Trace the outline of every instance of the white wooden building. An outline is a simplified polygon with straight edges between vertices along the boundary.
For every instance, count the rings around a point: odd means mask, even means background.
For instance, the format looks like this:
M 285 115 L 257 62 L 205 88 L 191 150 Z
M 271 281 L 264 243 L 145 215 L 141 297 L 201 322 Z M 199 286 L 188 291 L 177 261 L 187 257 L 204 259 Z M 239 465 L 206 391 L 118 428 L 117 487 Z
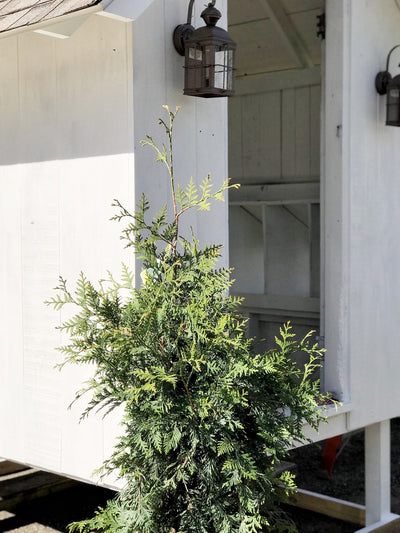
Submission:
M 107 269 L 118 272 L 122 260 L 134 266 L 133 259 L 121 250 L 118 225 L 109 221 L 113 197 L 132 207 L 143 191 L 155 205 L 167 198 L 167 181 L 151 152 L 138 145 L 147 132 L 158 135 L 156 123 L 163 104 L 183 106 L 177 125 L 176 146 L 177 173 L 184 183 L 192 175 L 201 180 L 209 171 L 217 181 L 229 176 L 243 185 L 230 196 L 229 218 L 227 205 L 193 217 L 191 222 L 202 241 L 224 243 L 237 279 L 235 291 L 243 295 L 254 333 L 267 337 L 283 320 L 291 319 L 299 332 L 314 327 L 327 350 L 322 376 L 323 387 L 344 402 L 342 407 L 329 413 L 329 423 L 310 436 L 316 440 L 366 427 L 366 504 L 368 531 L 393 518 L 390 512 L 390 418 L 400 416 L 400 300 L 398 228 L 400 224 L 400 130 L 385 125 L 385 97 L 377 94 L 374 83 L 377 72 L 384 69 L 389 50 L 400 42 L 400 2 L 396 0 L 218 0 L 217 5 L 237 45 L 236 96 L 230 99 L 203 99 L 183 96 L 183 60 L 172 47 L 172 30 L 186 19 L 189 0 L 0 0 L 0 296 L 0 456 L 87 481 L 109 453 L 118 430 L 118 413 L 104 420 L 94 417 L 81 425 L 77 424 L 82 405 L 66 408 L 89 370 L 67 367 L 61 373 L 53 369 L 60 355 L 53 349 L 64 341 L 54 328 L 63 318 L 42 303 L 51 294 L 59 275 L 74 281 L 81 269 L 93 280 L 101 278 Z M 317 15 L 326 14 L 326 40 L 317 37 Z M 204 3 L 197 1 L 194 11 L 195 27 Z M 391 67 L 396 75 L 400 51 L 394 52 Z

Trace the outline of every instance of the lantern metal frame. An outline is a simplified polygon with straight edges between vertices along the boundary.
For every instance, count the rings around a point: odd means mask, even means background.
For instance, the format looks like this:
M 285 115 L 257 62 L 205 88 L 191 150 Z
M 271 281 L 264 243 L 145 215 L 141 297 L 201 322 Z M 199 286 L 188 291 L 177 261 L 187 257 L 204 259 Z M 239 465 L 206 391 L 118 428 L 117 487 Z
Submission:
M 230 96 L 234 95 L 233 80 L 236 44 L 231 38 L 227 31 L 216 25 L 222 15 L 215 7 L 216 0 L 210 1 L 201 16 L 207 25 L 196 29 L 192 25 L 194 0 L 189 0 L 187 22 L 176 27 L 173 34 L 173 42 L 176 50 L 180 55 L 185 56 L 185 84 L 184 91 L 185 95 L 209 98 Z
M 376 76 L 375 81 L 375 85 L 377 92 L 381 95 L 387 94 L 387 89 L 388 85 L 392 80 L 392 76 L 389 71 L 390 61 L 390 57 L 394 50 L 400 47 L 400 43 L 391 49 L 387 57 L 386 66 L 386 70 L 379 72 Z
M 398 48 L 400 48 L 400 43 L 391 49 L 388 54 L 386 64 L 386 70 L 378 72 L 375 78 L 375 87 L 379 95 L 387 95 L 386 125 L 400 127 L 400 75 L 393 77 L 392 76 L 389 70 L 390 64 L 390 59 L 393 52 Z M 392 91 L 398 91 L 398 97 L 396 94 L 395 102 L 390 100 Z M 390 112 L 397 106 L 397 118 L 391 117 Z

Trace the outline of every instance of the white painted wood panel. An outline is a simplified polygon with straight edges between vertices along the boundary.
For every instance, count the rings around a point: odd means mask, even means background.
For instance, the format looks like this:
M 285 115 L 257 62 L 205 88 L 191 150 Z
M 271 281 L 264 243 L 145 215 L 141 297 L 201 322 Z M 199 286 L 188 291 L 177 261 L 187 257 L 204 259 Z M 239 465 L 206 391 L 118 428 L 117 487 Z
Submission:
M 176 53 L 170 44 L 172 30 L 187 17 L 187 6 L 181 3 L 176 6 L 180 9 L 171 10 L 168 3 L 156 0 L 133 25 L 133 50 L 142 50 L 144 41 L 148 41 L 148 27 L 154 27 L 155 38 L 147 46 L 146 54 L 133 54 L 133 89 L 135 96 L 135 144 L 138 148 L 135 163 L 135 185 L 138 199 L 142 192 L 157 198 L 153 209 L 158 211 L 163 204 L 170 202 L 170 197 L 167 173 L 161 165 L 155 162 L 154 152 L 149 148 L 139 148 L 139 142 L 150 132 L 156 140 L 164 141 L 163 132 L 157 124 L 158 117 L 166 113 L 160 106 L 167 103 L 173 111 L 177 105 L 182 107 L 176 123 L 175 161 L 176 181 L 186 184 L 192 175 L 200 183 L 210 172 L 213 182 L 217 185 L 227 178 L 227 99 L 210 99 L 194 98 L 183 95 L 183 58 Z M 189 235 L 190 227 L 197 228 L 197 235 L 202 243 L 211 242 L 227 246 L 227 205 L 219 203 L 214 205 L 210 212 L 194 212 L 187 217 L 183 223 L 182 228 Z M 201 4 L 195 4 L 193 25 L 200 25 Z M 149 61 L 153 61 L 159 55 L 158 70 L 149 69 Z M 222 263 L 228 264 L 228 254 L 226 250 Z M 219 5 L 220 12 L 225 13 L 224 2 Z M 221 20 L 221 25 L 226 25 L 227 21 L 225 15 Z
M 53 349 L 60 344 L 60 337 L 53 327 L 59 323 L 59 314 L 44 306 L 44 300 L 50 296 L 60 271 L 60 200 L 66 202 L 80 196 L 70 183 L 71 171 L 67 164 L 58 163 L 57 159 L 74 153 L 74 140 L 63 134 L 63 129 L 83 112 L 63 99 L 58 82 L 60 72 L 64 71 L 64 80 L 73 78 L 81 66 L 87 71 L 88 60 L 93 63 L 93 57 L 82 58 L 82 54 L 66 67 L 58 57 L 54 41 L 37 35 L 25 34 L 17 40 L 2 40 L 2 46 L 12 45 L 14 52 L 18 51 L 18 77 L 5 95 L 3 85 L 1 94 L 7 97 L 8 114 L 4 114 L 14 132 L 2 145 L 6 148 L 2 156 L 2 191 L 12 194 L 14 184 L 18 186 L 18 195 L 14 199 L 14 210 L 20 215 L 11 232 L 20 257 L 12 255 L 6 258 L 6 270 L 3 281 L 10 286 L 20 306 L 13 316 L 14 326 L 2 335 L 2 367 L 12 364 L 2 391 L 8 401 L 1 402 L 2 422 L 1 447 L 3 455 L 44 468 L 74 475 L 73 467 L 62 462 L 62 433 L 65 429 L 68 416 L 66 408 L 80 382 L 61 375 L 53 367 L 61 358 Z M 80 465 L 79 476 L 89 478 L 93 465 L 82 468 L 87 458 L 95 455 L 91 440 L 80 440 L 70 436 L 80 446 L 74 458 Z M 87 226 L 86 212 L 75 205 L 68 222 L 79 221 L 79 231 L 75 233 L 75 244 L 79 239 L 83 227 Z M 101 190 L 100 183 L 104 182 L 106 169 L 99 170 L 98 163 L 92 163 L 91 174 L 94 178 L 92 190 Z M 88 149 L 87 155 L 92 155 L 90 146 L 82 134 L 79 150 Z M 96 108 L 99 115 L 101 101 L 91 100 L 91 106 Z M 4 352 L 11 341 L 18 353 Z M 92 206 L 94 197 L 93 193 L 86 195 L 86 204 Z M 12 308 L 13 297 L 10 293 L 7 298 L 7 308 Z M 14 281 L 10 269 L 20 274 L 18 282 Z M 67 183 L 67 193 L 60 191 L 60 183 Z M 60 108 L 65 115 L 59 123 L 58 119 Z M 12 251 L 11 247 L 4 244 L 1 249 Z M 12 413 L 13 421 L 8 420 L 7 412 Z M 118 168 L 115 162 L 107 170 Z M 85 260 L 79 266 L 85 269 Z M 67 266 L 65 274 L 72 273 Z M 102 449 L 98 459 L 103 460 Z M 17 177 L 13 169 L 19 169 Z
M 0 166 L 0 185 L 2 193 L 0 195 L 0 292 L 2 296 L 0 300 L 0 405 L 2 412 L 2 429 L 0 433 L 0 448 L 14 455 L 16 460 L 22 459 L 24 454 L 21 421 L 23 414 L 23 401 L 21 392 L 23 388 L 23 339 L 21 334 L 22 328 L 22 268 L 20 239 L 21 241 L 21 195 L 22 189 L 21 166 L 15 165 L 7 168 Z M 0 66 L 2 81 L 0 93 L 0 112 L 2 119 L 2 127 L 0 127 L 0 143 L 2 147 L 0 159 L 3 163 L 9 158 L 15 159 L 21 149 L 16 142 L 9 142 L 16 138 L 15 134 L 18 130 L 19 118 L 15 88 L 18 78 L 18 68 L 16 39 L 5 40 L 4 56 Z
M 233 205 L 230 209 L 230 218 L 229 225 L 231 242 L 230 249 L 230 264 L 234 267 L 233 276 L 235 280 L 233 287 L 234 292 L 253 293 L 264 293 L 264 268 L 263 235 L 262 212 L 261 208 L 243 208 Z
M 271 91 L 258 94 L 248 94 L 234 98 L 229 105 L 230 123 L 230 174 L 241 183 L 265 183 L 309 181 L 319 181 L 320 165 L 320 94 L 321 88 L 319 84 Z
M 231 263 L 237 270 L 235 276 L 240 286 L 251 286 L 250 292 L 255 292 L 306 297 L 317 291 L 319 270 L 316 258 L 319 254 L 319 246 L 316 242 L 317 231 L 309 216 L 309 205 L 319 200 L 306 195 L 295 200 L 290 191 L 297 187 L 311 191 L 314 185 L 318 188 L 320 152 L 319 132 L 320 106 L 320 85 L 315 85 L 314 71 L 310 70 L 311 85 L 307 85 L 304 73 L 299 87 L 290 83 L 286 90 L 283 82 L 280 90 L 240 96 L 230 106 L 230 123 L 232 144 L 229 145 L 231 172 L 237 173 L 236 167 L 232 168 L 237 159 L 237 153 L 243 153 L 243 178 L 238 180 L 243 183 L 243 192 L 231 193 L 231 201 L 239 206 L 241 197 L 245 208 L 257 204 L 256 198 L 257 192 L 249 190 L 259 188 L 258 198 L 265 206 L 262 211 L 263 225 L 262 239 L 257 231 L 248 227 L 250 223 L 239 209 L 231 210 Z M 278 201 L 266 201 L 270 190 L 273 198 L 274 190 L 282 187 Z M 238 229 L 241 224 L 246 237 L 238 239 Z M 264 255 L 263 267 L 256 258 L 260 254 Z M 251 92 L 249 79 L 246 83 L 246 91 Z M 263 288 L 256 280 L 264 279 Z M 258 183 L 264 185 L 251 186 L 246 183 Z M 264 275 L 256 271 L 260 267 L 264 270 Z M 275 86 L 279 84 L 276 79 L 279 73 L 275 73 Z M 247 200 L 246 194 L 251 194 L 251 202 Z M 236 112 L 241 99 L 240 113 Z M 285 80 L 286 73 L 282 73 L 282 79 Z M 266 159 L 271 155 L 272 163 Z M 288 193 L 285 203 L 285 189 Z
M 281 110 L 280 93 L 278 91 L 257 95 L 249 95 L 242 98 L 242 122 L 233 126 L 241 130 L 242 134 L 243 176 L 241 182 L 256 183 L 264 183 L 270 181 L 275 181 L 281 176 Z
M 49 284 L 54 285 L 59 268 L 59 216 L 58 207 L 59 197 L 57 173 L 57 165 L 53 163 L 43 168 L 37 165 L 24 175 L 22 183 L 21 214 L 22 285 L 23 357 L 23 396 L 24 412 L 21 422 L 23 429 L 24 454 L 32 464 L 41 464 L 52 470 L 60 470 L 61 431 L 61 408 L 59 391 L 61 382 L 59 374 L 53 369 L 60 357 L 53 350 L 61 339 L 54 329 L 57 313 L 44 305 L 44 300 L 49 292 Z M 50 328 L 46 331 L 45 324 Z
M 235 24 L 242 23 L 245 21 L 258 19 L 262 17 L 265 12 L 263 8 L 263 2 L 259 0 L 249 2 L 244 11 L 242 1 L 243 0 L 229 0 L 228 4 L 229 6 L 230 23 Z M 282 4 L 287 14 L 303 13 L 311 10 L 322 9 L 324 6 L 324 0 L 282 0 Z
M 229 111 L 228 116 L 229 120 L 228 133 L 229 157 L 229 176 L 235 182 L 242 179 L 243 175 L 242 131 L 242 126 L 243 121 L 242 112 L 242 101 L 240 97 L 235 97 L 230 99 L 229 104 Z
M 321 85 L 311 85 L 309 89 L 310 93 L 309 97 L 310 99 L 310 117 L 309 121 L 310 127 L 310 177 L 319 177 L 321 172 L 321 157 L 320 159 L 321 145 Z
M 397 176 L 400 168 L 400 160 L 397 148 L 400 138 L 399 129 L 385 126 L 385 98 L 378 96 L 374 86 L 374 76 L 384 67 L 388 51 L 397 43 L 400 13 L 394 2 L 387 0 L 377 3 L 364 0 L 342 1 L 328 0 L 326 116 L 326 133 L 325 228 L 326 242 L 325 249 L 326 321 L 325 332 L 327 353 L 326 382 L 329 388 L 337 387 L 343 398 L 351 400 L 353 408 L 349 416 L 349 429 L 365 426 L 399 415 L 400 393 L 398 378 L 400 371 L 399 345 L 400 289 L 398 281 L 398 265 L 400 257 L 398 239 L 400 188 Z M 360 79 L 365 79 L 365 84 L 359 84 Z
M 306 87 L 296 89 L 295 94 L 295 116 L 291 119 L 294 123 L 296 135 L 295 142 L 295 166 L 297 176 L 310 176 L 310 162 L 311 158 L 310 135 L 310 120 L 311 116 L 310 109 L 310 89 Z
M 292 43 L 296 43 L 295 48 L 302 50 L 300 61 L 302 64 L 302 59 L 307 58 L 303 66 L 319 65 L 321 60 L 320 45 L 316 30 L 317 16 L 322 12 L 323 1 L 314 2 L 303 0 L 296 0 L 292 2 L 282 2 L 282 6 L 272 3 L 274 8 L 271 12 L 271 3 L 267 0 L 254 0 L 245 4 L 238 0 L 229 0 L 229 29 L 233 39 L 240 43 L 237 56 L 237 76 L 248 76 L 267 72 L 299 68 L 299 57 L 293 53 Z M 278 12 L 278 20 L 274 19 Z
M 256 23 L 265 30 L 264 39 L 270 38 L 270 45 L 275 48 L 275 57 L 271 62 L 267 53 L 263 55 L 260 72 L 276 71 L 272 73 L 241 77 L 239 68 L 237 82 L 238 96 L 229 103 L 230 145 L 230 171 L 243 185 L 243 190 L 231 194 L 232 205 L 230 222 L 231 236 L 230 240 L 231 264 L 235 267 L 236 287 L 247 287 L 246 291 L 271 296 L 304 298 L 319 295 L 319 219 L 315 202 L 319 203 L 320 155 L 320 127 L 321 81 L 319 68 L 286 71 L 282 61 L 280 73 L 276 63 L 288 52 L 283 41 L 271 36 L 270 21 L 260 17 Z M 300 335 L 312 328 L 318 328 L 319 318 L 287 310 L 266 309 L 256 311 L 249 309 L 253 332 L 261 338 L 273 339 L 281 323 L 291 319 Z M 236 20 L 233 29 L 244 33 L 254 22 Z M 314 19 L 308 19 L 308 31 L 314 30 L 315 16 L 313 12 Z M 248 41 L 244 46 L 248 55 L 254 43 Z M 316 57 L 320 57 L 320 42 L 315 43 Z M 263 228 L 255 221 L 254 214 L 262 218 Z M 246 56 L 246 66 L 257 60 Z M 317 189 L 317 197 L 306 193 Z M 296 26 L 302 39 L 304 30 Z M 261 347 L 271 347 L 273 343 L 267 342 Z M 241 227 L 245 237 L 239 237 Z M 257 203 L 262 204 L 262 208 L 256 209 Z M 260 6 L 263 2 L 251 4 Z M 296 187 L 302 187 L 293 194 Z M 238 161 L 241 154 L 242 165 Z M 239 40 L 239 49 L 243 41 Z
M 139 142 L 149 132 L 159 139 L 163 137 L 157 123 L 164 104 L 183 106 L 176 128 L 176 164 L 178 180 L 186 183 L 192 173 L 199 180 L 210 171 L 218 184 L 227 177 L 227 123 L 226 100 L 202 101 L 183 96 L 183 61 L 173 48 L 171 38 L 174 27 L 185 19 L 187 6 L 178 1 L 175 9 L 170 9 L 171 1 L 157 0 L 133 24 L 112 18 L 93 16 L 68 39 L 55 41 L 47 36 L 27 32 L 18 37 L 1 39 L 0 48 L 5 59 L 1 64 L 0 110 L 2 114 L 0 169 L 0 184 L 4 193 L 0 197 L 0 244 L 2 252 L 0 267 L 0 289 L 3 297 L 0 309 L 0 415 L 2 422 L 0 437 L 0 455 L 74 477 L 88 480 L 109 454 L 120 431 L 118 413 L 103 421 L 100 416 L 93 416 L 80 425 L 78 421 L 85 402 L 77 404 L 68 412 L 67 407 L 84 380 L 90 376 L 91 368 L 66 367 L 61 373 L 53 367 L 62 358 L 53 348 L 68 340 L 53 328 L 72 312 L 57 313 L 43 305 L 61 274 L 73 284 L 82 269 L 93 282 L 103 277 L 108 269 L 118 274 L 122 259 L 134 269 L 138 268 L 130 252 L 125 251 L 119 238 L 121 226 L 109 220 L 113 213 L 110 203 L 116 197 L 132 210 L 141 193 L 145 191 L 157 211 L 167 200 L 168 181 L 163 168 L 154 162 L 154 153 L 140 147 Z M 227 244 L 227 204 L 220 204 L 209 214 L 192 217 L 189 223 L 203 241 Z M 152 27 L 157 38 L 148 41 L 148 27 Z
M 249 94 L 254 94 L 307 86 L 315 86 L 321 84 L 321 67 L 317 66 L 310 69 L 303 69 L 284 71 L 269 72 L 247 77 L 240 77 L 236 78 L 235 82 L 237 90 L 237 97 Z
M 295 119 L 296 115 L 296 88 L 291 88 L 282 91 L 282 171 L 282 175 L 289 179 L 297 176 L 296 161 L 296 123 Z
M 20 242 L 21 238 L 21 179 L 19 166 L 14 166 L 7 174 L 0 168 L 0 180 L 1 190 L 7 190 L 7 194 L 0 194 L 0 243 L 1 249 L 0 272 L 0 292 L 2 296 L 0 302 L 0 363 L 1 367 L 0 376 L 0 407 L 2 415 L 2 429 L 0 433 L 0 447 L 4 456 L 12 454 L 16 461 L 24 459 L 24 451 L 23 429 L 21 423 L 24 409 L 22 392 L 24 387 L 23 382 L 23 340 L 21 332 L 23 327 L 22 318 L 22 267 Z
M 289 52 L 281 46 L 280 35 L 273 23 L 270 19 L 264 17 L 258 20 L 252 20 L 244 24 L 232 26 L 229 29 L 231 37 L 237 42 L 241 43 L 237 53 L 237 76 L 245 76 L 265 72 L 289 69 L 293 69 L 297 66 Z
M 263 208 L 264 238 L 264 267 L 265 271 L 264 290 L 265 294 L 276 294 L 290 296 L 297 296 L 308 297 L 310 292 L 310 286 L 309 271 L 310 267 L 309 258 L 309 233 L 307 221 L 307 206 L 269 206 Z
M 60 273 L 73 282 L 82 268 L 92 279 L 103 277 L 107 269 L 119 270 L 123 256 L 117 225 L 110 222 L 112 198 L 118 197 L 133 205 L 133 161 L 129 151 L 133 151 L 131 71 L 126 64 L 130 43 L 128 27 L 120 22 L 94 17 L 69 40 L 57 41 L 35 34 L 25 33 L 18 38 L 2 40 L 2 46 L 16 57 L 18 72 L 13 77 L 11 65 L 4 64 L 7 82 L 2 86 L 1 95 L 12 137 L 4 137 L 1 172 L 3 190 L 14 195 L 14 208 L 19 220 L 9 232 L 15 238 L 15 253 L 2 226 L 2 250 L 10 250 L 3 269 L 2 284 L 9 287 L 2 323 L 8 326 L 2 338 L 1 358 L 6 370 L 2 393 L 5 398 L 18 398 L 11 409 L 7 401 L 1 402 L 2 419 L 5 423 L 0 438 L 1 455 L 87 480 L 104 459 L 103 441 L 104 423 L 96 418 L 79 427 L 79 409 L 68 412 L 67 407 L 87 374 L 80 369 L 68 369 L 61 375 L 53 366 L 62 360 L 54 348 L 62 342 L 54 327 L 60 322 L 60 314 L 44 306 L 44 300 L 50 296 Z M 11 320 L 6 318 L 6 310 L 12 308 L 14 291 L 19 305 Z M 1 212 L 11 221 L 10 207 Z
M 307 179 L 312 180 L 318 180 L 320 172 L 320 159 L 319 155 L 320 149 L 320 85 L 312 85 L 303 87 L 286 89 L 282 91 L 282 180 L 286 181 Z
M 293 13 L 302 12 L 314 9 L 324 9 L 324 0 L 301 0 L 299 3 L 299 0 L 282 0 L 283 6 L 284 4 L 285 10 L 289 13 Z

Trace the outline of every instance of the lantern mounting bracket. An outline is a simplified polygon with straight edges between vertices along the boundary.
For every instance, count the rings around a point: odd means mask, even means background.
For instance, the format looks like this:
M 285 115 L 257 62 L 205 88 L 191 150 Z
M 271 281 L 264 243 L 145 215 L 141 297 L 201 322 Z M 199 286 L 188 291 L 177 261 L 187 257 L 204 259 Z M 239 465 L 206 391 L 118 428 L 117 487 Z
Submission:
M 192 19 L 194 0 L 190 0 L 188 8 L 187 22 L 176 27 L 173 34 L 173 40 L 174 46 L 176 50 L 181 56 L 185 56 L 185 41 L 193 34 L 194 28 L 191 23 Z M 214 7 L 217 0 L 211 0 L 207 7 Z
M 392 77 L 389 71 L 391 53 L 396 49 L 400 47 L 400 44 L 393 47 L 390 51 L 387 57 L 386 66 L 386 71 L 381 71 L 376 75 L 375 82 L 375 87 L 377 91 L 381 96 L 387 94 L 387 86 L 392 81 Z

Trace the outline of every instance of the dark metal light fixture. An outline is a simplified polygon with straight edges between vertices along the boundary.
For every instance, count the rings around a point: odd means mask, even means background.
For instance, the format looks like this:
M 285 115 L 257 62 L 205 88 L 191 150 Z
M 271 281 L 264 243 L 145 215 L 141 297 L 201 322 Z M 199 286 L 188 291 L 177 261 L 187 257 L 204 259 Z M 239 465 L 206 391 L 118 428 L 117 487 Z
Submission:
M 386 125 L 400 127 L 400 74 L 393 78 L 389 71 L 390 56 L 394 50 L 400 47 L 400 45 L 395 45 L 390 51 L 387 58 L 386 70 L 378 73 L 375 79 L 375 85 L 377 92 L 381 95 L 387 94 L 386 123 Z
M 216 25 L 222 14 L 215 7 L 216 0 L 211 1 L 201 15 L 207 26 L 195 29 L 191 24 L 194 0 L 189 1 L 187 24 L 178 25 L 174 30 L 173 40 L 175 48 L 180 55 L 185 56 L 185 79 L 184 94 L 187 95 L 207 98 L 216 97 L 232 96 L 234 92 L 233 86 L 234 82 L 235 53 L 236 45 L 227 32 L 222 28 Z

